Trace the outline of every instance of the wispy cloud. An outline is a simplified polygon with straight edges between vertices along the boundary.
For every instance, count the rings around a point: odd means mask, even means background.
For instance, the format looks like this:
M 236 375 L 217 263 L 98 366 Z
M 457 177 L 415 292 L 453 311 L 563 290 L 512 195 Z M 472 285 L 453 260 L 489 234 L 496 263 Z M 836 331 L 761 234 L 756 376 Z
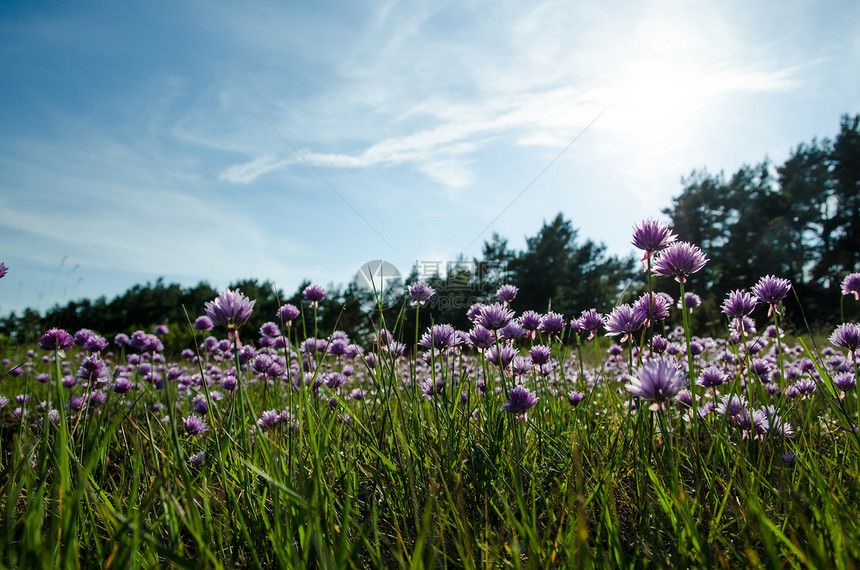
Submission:
M 232 165 L 223 170 L 218 176 L 218 180 L 238 184 L 247 184 L 252 182 L 261 176 L 271 171 L 276 170 L 294 161 L 277 157 L 270 154 L 265 154 L 254 159 L 246 163 Z

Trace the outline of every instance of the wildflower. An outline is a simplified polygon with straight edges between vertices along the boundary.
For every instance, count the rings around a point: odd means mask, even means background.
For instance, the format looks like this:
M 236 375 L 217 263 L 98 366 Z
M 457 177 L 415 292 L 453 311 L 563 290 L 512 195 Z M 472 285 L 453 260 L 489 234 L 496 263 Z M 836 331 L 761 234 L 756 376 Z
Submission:
M 575 390 L 573 390 L 568 393 L 567 399 L 568 397 L 568 402 L 575 410 L 579 405 L 585 398 L 585 394 Z
M 684 385 L 684 376 L 676 366 L 662 361 L 647 361 L 639 370 L 637 374 L 626 387 L 629 392 L 646 400 L 653 401 L 652 410 L 659 409 L 663 403 L 667 402 L 674 398 Z
M 669 228 L 668 225 L 659 222 L 651 218 L 634 225 L 633 230 L 633 245 L 644 252 L 641 260 L 645 265 L 648 259 L 656 252 L 664 250 L 678 238 Z
M 319 302 L 323 300 L 326 296 L 326 290 L 320 286 L 315 284 L 310 284 L 302 292 L 304 299 L 310 301 L 312 307 L 317 307 Z
M 105 363 L 96 356 L 87 356 L 82 362 L 76 374 L 77 378 L 90 381 L 97 381 L 108 374 Z
M 512 320 L 504 327 L 499 332 L 499 337 L 508 340 L 514 340 L 526 334 L 526 331 L 517 319 Z
M 460 340 L 453 326 L 445 323 L 440 325 L 434 325 L 424 333 L 418 343 L 419 346 L 427 349 L 434 348 L 438 350 L 444 350 L 456 346 Z
M 205 303 L 204 308 L 206 314 L 214 325 L 226 327 L 229 330 L 236 330 L 250 318 L 255 301 L 251 301 L 237 290 L 233 291 L 228 289 L 212 301 Z
M 719 415 L 729 418 L 736 416 L 742 412 L 746 407 L 746 401 L 740 396 L 734 394 L 730 394 L 723 397 L 718 405 L 717 404 L 716 410 Z
M 516 386 L 509 391 L 508 397 L 508 401 L 502 405 L 502 409 L 510 413 L 517 415 L 523 415 L 536 404 L 540 400 L 532 392 L 523 386 Z
M 549 347 L 542 345 L 536 345 L 531 348 L 529 352 L 531 360 L 534 365 L 541 366 L 550 361 L 551 351 Z
M 850 372 L 845 372 L 833 377 L 833 385 L 841 392 L 840 397 L 844 399 L 847 392 L 854 389 L 856 386 L 856 379 L 854 374 Z
M 646 327 L 650 326 L 653 321 L 662 321 L 669 317 L 669 308 L 671 305 L 671 301 L 661 294 L 653 294 L 645 293 L 633 304 L 633 309 L 638 315 Z
M 281 332 L 279 328 L 276 323 L 269 321 L 260 326 L 259 332 L 262 337 L 267 337 L 271 338 L 276 337 L 281 335 Z
M 860 273 L 852 273 L 845 277 L 841 285 L 842 294 L 845 295 L 853 294 L 855 300 L 860 300 Z
M 157 335 L 165 335 L 169 333 L 169 331 L 168 327 L 164 324 L 158 324 L 160 325 L 156 325 L 153 332 Z
M 114 338 L 114 344 L 120 346 L 124 346 L 129 344 L 130 340 L 127 334 L 122 333 L 118 333 Z
M 652 349 L 655 354 L 661 354 L 667 350 L 668 346 L 668 340 L 661 335 L 655 335 L 653 339 L 652 345 Z
M 750 331 L 746 330 L 744 318 L 751 314 L 755 307 L 757 302 L 751 293 L 741 290 L 734 290 L 729 293 L 728 298 L 722 303 L 722 313 L 726 315 L 733 320 L 740 329 L 740 334 L 746 334 Z
M 261 417 L 257 421 L 257 425 L 259 429 L 264 431 L 276 427 L 281 421 L 282 417 L 277 409 L 262 411 Z
M 588 331 L 589 333 L 588 340 L 592 340 L 595 336 L 597 331 L 602 327 L 604 323 L 603 316 L 594 309 L 590 309 L 588 310 L 584 310 L 579 318 L 579 325 L 583 331 Z
M 518 355 L 514 357 L 512 362 L 511 367 L 513 373 L 518 376 L 522 376 L 527 374 L 532 370 L 533 364 L 530 358 Z
M 656 256 L 654 263 L 654 274 L 673 277 L 680 283 L 685 283 L 688 276 L 699 271 L 704 267 L 708 260 L 698 246 L 685 242 L 674 242 Z
M 604 325 L 607 330 L 606 336 L 613 336 L 622 335 L 619 342 L 624 343 L 631 334 L 640 328 L 645 323 L 645 318 L 641 314 L 636 312 L 629 304 L 623 304 L 614 308 L 610 315 L 604 317 Z
M 469 321 L 476 324 L 481 317 L 485 305 L 481 303 L 475 303 L 468 309 L 466 315 Z
M 492 364 L 506 368 L 510 365 L 517 353 L 515 349 L 510 346 L 505 344 L 506 345 L 495 345 L 491 347 L 486 351 L 485 356 L 486 360 Z
M 418 281 L 408 287 L 407 292 L 412 296 L 413 300 L 410 304 L 414 306 L 418 305 L 423 306 L 435 293 L 435 289 L 423 281 Z
M 727 375 L 722 371 L 714 366 L 710 366 L 702 370 L 695 384 L 704 388 L 712 388 L 724 384 L 728 379 Z
M 208 427 L 204 419 L 196 415 L 193 414 L 183 419 L 184 428 L 189 435 L 194 436 L 198 435 L 207 431 Z
M 298 308 L 291 304 L 282 305 L 277 311 L 276 316 L 283 322 L 285 326 L 290 326 L 292 321 L 297 318 L 300 314 Z
M 692 394 L 689 390 L 685 389 L 680 391 L 679 391 L 674 400 L 677 407 L 681 409 L 688 409 L 692 408 Z
M 551 336 L 558 336 L 563 330 L 566 325 L 565 319 L 563 315 L 553 312 L 549 312 L 542 316 L 539 330 L 544 334 Z
M 201 451 L 189 457 L 188 461 L 191 466 L 198 469 L 202 467 L 205 463 L 205 451 L 201 449 Z
M 536 335 L 535 331 L 540 327 L 541 315 L 535 311 L 529 310 L 523 313 L 520 318 L 520 322 L 527 332 L 526 334 L 527 338 L 534 339 Z
M 57 328 L 51 328 L 40 338 L 39 347 L 44 350 L 64 350 L 70 348 L 74 345 L 73 340 L 70 334 L 64 330 Z
M 200 331 L 210 331 L 214 328 L 214 324 L 210 318 L 206 316 L 201 316 L 196 318 L 193 324 L 193 329 Z
M 490 330 L 498 330 L 503 328 L 509 324 L 514 314 L 505 304 L 497 303 L 483 308 L 478 319 L 479 324 Z
M 683 305 L 682 303 L 682 299 L 679 299 L 677 306 L 679 309 L 683 308 L 684 303 L 691 314 L 694 308 L 700 307 L 702 303 L 701 298 L 698 294 L 691 292 L 685 292 L 683 299 Z
M 797 459 L 794 453 L 790 452 L 787 452 L 783 454 L 782 458 L 785 464 L 788 468 L 793 470 L 796 464 Z
M 853 355 L 860 347 L 860 325 L 853 323 L 843 323 L 837 327 L 829 338 L 830 342 L 836 346 L 848 349 Z
M 0 278 L 4 277 L 7 274 L 8 268 L 3 262 L 0 262 Z
M 786 279 L 776 277 L 772 275 L 768 275 L 761 278 L 758 282 L 752 289 L 755 296 L 761 301 L 769 305 L 768 317 L 770 317 L 776 309 L 778 303 L 785 298 L 791 288 L 791 282 Z
M 507 284 L 500 287 L 495 294 L 495 298 L 506 305 L 508 305 L 517 295 L 519 288 L 513 285 Z
M 473 327 L 468 336 L 470 344 L 478 350 L 484 350 L 495 344 L 495 339 L 491 331 L 490 331 L 479 324 Z

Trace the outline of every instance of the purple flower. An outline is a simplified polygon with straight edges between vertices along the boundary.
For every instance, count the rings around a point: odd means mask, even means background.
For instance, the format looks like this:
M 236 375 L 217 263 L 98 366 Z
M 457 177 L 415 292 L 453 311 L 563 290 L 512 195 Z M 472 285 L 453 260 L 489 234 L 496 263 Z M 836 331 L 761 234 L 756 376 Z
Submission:
M 534 339 L 536 335 L 536 332 L 540 325 L 541 315 L 535 311 L 529 310 L 523 313 L 520 318 L 520 322 L 525 330 L 527 331 L 526 336 L 529 338 Z
M 486 306 L 482 309 L 477 323 L 490 330 L 498 330 L 504 328 L 512 320 L 514 313 L 504 304 L 496 303 L 492 305 Z
M 833 379 L 833 383 L 836 388 L 842 392 L 841 397 L 844 397 L 845 393 L 856 388 L 856 379 L 854 374 L 850 372 L 846 372 L 836 375 Z
M 604 324 L 603 316 L 594 309 L 587 310 L 584 310 L 579 318 L 579 325 L 583 331 L 588 331 L 589 333 L 588 340 L 592 340 L 595 337 L 596 333 Z
M 701 306 L 702 302 L 700 296 L 695 293 L 690 292 L 686 292 L 683 298 L 683 302 L 686 306 L 690 313 L 692 313 L 693 309 Z M 680 298 L 677 307 L 679 308 L 683 308 L 682 301 Z
M 685 283 L 688 276 L 699 271 L 704 267 L 708 260 L 698 246 L 685 242 L 674 242 L 665 249 L 658 253 L 654 261 L 654 274 L 673 277 L 680 283 Z
M 730 418 L 739 415 L 746 407 L 746 401 L 740 396 L 734 394 L 730 394 L 722 397 L 720 403 L 716 406 L 716 411 L 719 415 Z
M 250 318 L 255 302 L 251 301 L 237 290 L 233 291 L 228 289 L 212 301 L 205 303 L 204 308 L 206 314 L 215 325 L 225 327 L 229 330 L 236 330 Z
M 629 304 L 623 304 L 614 308 L 610 315 L 604 317 L 604 325 L 607 330 L 606 336 L 613 336 L 622 335 L 619 342 L 624 343 L 631 334 L 643 326 L 645 319 L 641 314 L 636 312 Z
M 567 399 L 568 397 L 568 402 L 574 409 L 578 407 L 581 402 L 585 399 L 585 394 L 575 390 L 573 390 L 568 393 Z
M 485 356 L 486 360 L 492 364 L 506 368 L 510 365 L 517 353 L 515 349 L 510 346 L 505 344 L 506 345 L 495 345 L 491 347 L 486 351 Z
M 647 361 L 642 365 L 637 374 L 626 387 L 628 391 L 646 400 L 655 402 L 656 408 L 674 398 L 684 385 L 685 377 L 676 366 L 667 363 L 663 361 Z
M 134 387 L 134 383 L 128 379 L 123 377 L 121 377 L 116 380 L 112 386 L 113 391 L 119 394 L 123 394 L 129 391 Z
M 516 415 L 520 415 L 524 414 L 536 404 L 539 399 L 529 390 L 523 386 L 516 386 L 509 391 L 508 397 L 508 401 L 502 405 L 502 409 L 508 412 Z
M 209 331 L 214 328 L 214 324 L 210 318 L 206 316 L 201 316 L 196 318 L 193 324 L 193 329 L 200 331 Z
M 542 316 L 539 329 L 541 333 L 551 336 L 558 336 L 562 332 L 566 325 L 566 321 L 563 315 L 553 312 L 549 312 Z
M 549 347 L 541 345 L 535 345 L 530 349 L 529 354 L 532 361 L 536 366 L 541 366 L 549 362 L 551 355 L 551 351 Z
M 706 388 L 712 388 L 724 384 L 728 379 L 727 375 L 717 367 L 713 366 L 709 366 L 702 371 L 696 381 L 696 385 Z
M 312 307 L 316 307 L 320 301 L 324 300 L 327 294 L 324 288 L 316 284 L 310 284 L 302 292 L 304 299 L 310 301 Z
M 504 327 L 499 332 L 499 337 L 503 339 L 514 340 L 526 334 L 525 330 L 518 320 L 512 320 Z
M 502 302 L 507 306 L 517 295 L 519 288 L 513 285 L 507 284 L 500 287 L 497 291 L 495 297 L 498 301 Z
M 95 355 L 84 358 L 76 374 L 77 378 L 90 381 L 97 381 L 108 374 L 105 363 L 96 356 Z
M 260 327 L 259 332 L 261 336 L 266 337 L 276 337 L 281 335 L 281 331 L 276 323 L 270 321 L 265 323 Z
M 0 278 L 4 277 L 7 273 L 8 269 L 4 262 L 0 262 Z
M 439 325 L 434 325 L 423 334 L 418 344 L 422 347 L 428 349 L 434 348 L 438 350 L 444 350 L 456 346 L 459 342 L 459 338 L 454 327 L 448 324 L 443 324 Z
M 423 281 L 418 281 L 408 287 L 407 292 L 412 296 L 413 300 L 410 304 L 414 306 L 418 305 L 422 306 L 435 294 L 435 290 L 430 285 Z
M 184 428 L 189 435 L 194 436 L 198 435 L 207 431 L 208 427 L 204 419 L 196 415 L 193 414 L 183 419 Z
M 105 338 L 100 336 L 96 334 L 92 334 L 82 345 L 82 348 L 87 351 L 92 353 L 99 352 L 107 348 L 108 344 Z
M 758 282 L 752 289 L 755 296 L 762 302 L 770 305 L 768 316 L 772 315 L 778 303 L 785 298 L 791 288 L 791 282 L 786 279 L 776 277 L 772 275 L 768 275 L 761 278 Z
M 168 327 L 164 324 L 158 324 L 160 325 L 156 325 L 153 332 L 157 335 L 165 335 L 169 333 L 169 331 Z
M 860 273 L 852 273 L 845 277 L 841 285 L 842 294 L 845 295 L 853 294 L 855 300 L 860 300 Z
M 479 350 L 483 350 L 490 347 L 496 342 L 492 332 L 480 325 L 475 325 L 469 334 L 469 341 L 472 346 Z
M 282 417 L 277 409 L 262 411 L 261 417 L 257 421 L 257 426 L 263 431 L 271 429 L 275 427 L 280 423 L 281 423 Z
M 286 326 L 290 326 L 291 322 L 299 316 L 300 312 L 297 307 L 291 304 L 285 304 L 279 308 L 276 314 L 283 322 Z
M 669 318 L 669 312 L 672 301 L 662 294 L 658 293 L 652 295 L 645 293 L 633 304 L 633 310 L 647 327 L 654 321 L 661 321 Z
M 677 239 L 677 236 L 670 230 L 668 226 L 650 218 L 633 225 L 633 237 L 632 244 L 638 249 L 643 250 L 644 253 L 641 262 L 646 263 L 649 257 L 656 252 L 664 250 Z
M 72 347 L 74 344 L 73 340 L 70 334 L 64 330 L 57 328 L 51 328 L 42 336 L 39 343 L 39 347 L 44 350 L 64 350 Z
M 853 323 L 845 323 L 838 326 L 829 338 L 830 342 L 836 346 L 848 349 L 853 355 L 860 347 L 860 325 Z
M 737 289 L 730 292 L 728 298 L 722 303 L 722 313 L 742 324 L 742 319 L 752 313 L 757 303 L 753 295 L 749 292 Z
M 205 450 L 202 450 L 197 453 L 189 457 L 188 462 L 191 466 L 197 469 L 201 468 L 205 463 Z
M 511 369 L 514 374 L 520 376 L 527 374 L 532 370 L 533 364 L 530 358 L 521 356 L 517 355 L 519 356 L 515 356 L 511 364 Z

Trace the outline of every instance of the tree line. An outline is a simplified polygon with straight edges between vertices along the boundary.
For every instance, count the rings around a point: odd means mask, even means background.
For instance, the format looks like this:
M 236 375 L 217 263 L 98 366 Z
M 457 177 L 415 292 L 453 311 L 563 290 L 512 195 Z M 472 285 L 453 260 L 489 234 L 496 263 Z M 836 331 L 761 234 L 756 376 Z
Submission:
M 789 320 L 797 325 L 830 326 L 839 318 L 840 283 L 845 274 L 860 270 L 860 116 L 843 115 L 837 137 L 798 144 L 784 163 L 776 166 L 768 160 L 744 166 L 730 176 L 696 169 L 681 179 L 682 190 L 663 211 L 678 238 L 701 246 L 710 259 L 702 271 L 692 276 L 686 290 L 698 293 L 704 302 L 692 321 L 699 333 L 711 332 L 725 324 L 719 307 L 729 290 L 750 287 L 765 273 L 790 279 L 800 304 L 793 297 L 786 303 Z M 319 330 L 330 331 L 336 328 L 360 338 L 382 326 L 390 329 L 398 321 L 405 340 L 432 324 L 444 322 L 468 329 L 466 311 L 473 302 L 490 302 L 501 284 L 515 284 L 520 290 L 511 307 L 516 310 L 556 311 L 570 318 L 592 307 L 606 314 L 619 302 L 630 302 L 647 288 L 636 256 L 609 255 L 604 244 L 581 238 L 573 222 L 560 213 L 526 241 L 524 250 L 512 250 L 507 239 L 495 233 L 484 243 L 481 258 L 461 258 L 443 267 L 413 267 L 404 285 L 423 279 L 436 289 L 436 294 L 420 312 L 417 324 L 407 296 L 397 303 L 374 307 L 368 292 L 354 284 L 328 286 L 328 295 L 315 311 Z M 203 305 L 220 293 L 204 281 L 190 288 L 159 280 L 135 286 L 114 298 L 82 299 L 48 309 L 44 315 L 31 309 L 0 319 L 0 333 L 13 342 L 32 342 L 49 327 L 59 326 L 72 331 L 88 327 L 106 335 L 169 324 L 172 332 L 165 341 L 167 349 L 188 347 L 192 333 L 189 323 L 202 313 Z M 269 281 L 246 279 L 230 284 L 256 302 L 254 314 L 246 329 L 249 336 L 266 321 L 274 321 L 278 306 L 290 302 L 303 310 L 302 318 L 293 325 L 313 334 L 312 313 L 301 297 L 306 281 L 289 297 Z M 858 317 L 857 304 L 848 304 L 846 317 Z M 672 291 L 672 285 L 662 283 L 658 289 Z

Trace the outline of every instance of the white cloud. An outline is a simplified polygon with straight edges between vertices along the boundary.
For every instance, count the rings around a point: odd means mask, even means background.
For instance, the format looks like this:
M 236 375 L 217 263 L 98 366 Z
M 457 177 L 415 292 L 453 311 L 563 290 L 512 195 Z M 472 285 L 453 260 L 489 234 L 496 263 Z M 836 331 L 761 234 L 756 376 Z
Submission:
M 261 176 L 271 171 L 276 170 L 293 162 L 270 154 L 265 154 L 246 163 L 232 165 L 223 170 L 218 176 L 218 180 L 238 184 L 248 184 L 254 181 Z

